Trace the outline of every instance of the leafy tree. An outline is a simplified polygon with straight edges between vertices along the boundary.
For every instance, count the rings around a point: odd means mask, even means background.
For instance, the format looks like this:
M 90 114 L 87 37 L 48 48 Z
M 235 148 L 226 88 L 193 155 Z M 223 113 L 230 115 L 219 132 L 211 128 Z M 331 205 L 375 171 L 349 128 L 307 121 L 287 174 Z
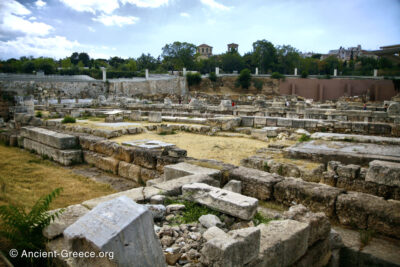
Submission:
M 209 74 L 209 78 L 212 82 L 216 82 L 217 80 L 217 76 L 215 72 L 210 72 Z
M 224 72 L 232 73 L 234 71 L 241 71 L 244 67 L 244 63 L 242 57 L 236 52 L 229 52 L 221 56 L 222 66 Z
M 85 65 L 83 66 L 88 67 L 90 62 L 90 58 L 88 54 L 83 52 L 81 53 L 79 53 L 78 57 L 79 61 L 80 61 Z
M 150 54 L 144 55 L 146 54 L 142 54 L 136 61 L 137 61 L 137 69 L 140 70 L 148 69 L 151 70 L 155 70 L 157 67 L 157 59 L 156 59 L 152 56 Z
M 281 73 L 285 73 L 288 74 L 293 72 L 295 68 L 299 66 L 300 64 L 300 55 L 298 50 L 293 47 L 289 45 L 284 45 L 282 46 L 278 46 L 276 47 L 277 51 L 277 65 L 275 69 Z
M 71 62 L 73 65 L 77 65 L 79 61 L 79 54 L 78 52 L 74 52 L 70 57 Z
M 302 70 L 301 77 L 302 78 L 307 78 L 308 77 L 308 73 L 305 69 L 303 72 Z
M 35 70 L 35 66 L 34 62 L 30 61 L 25 61 L 27 62 L 24 62 L 22 66 L 22 70 L 24 73 L 28 73 L 32 74 Z
M 62 59 L 60 63 L 62 68 L 67 69 L 72 67 L 72 63 L 70 58 L 68 57 L 64 58 L 66 59 Z
M 276 49 L 272 43 L 264 39 L 265 40 L 259 40 L 253 43 L 253 61 L 255 65 L 259 67 L 259 68 L 262 73 L 266 73 L 268 71 L 273 69 L 277 61 L 277 53 Z
M 251 73 L 249 69 L 243 69 L 238 77 L 237 81 L 241 87 L 246 89 L 249 88 L 249 87 L 251 83 Z
M 195 69 L 203 74 L 214 72 L 216 67 L 221 67 L 221 64 L 218 56 L 211 56 L 210 58 L 206 59 L 201 59 L 196 61 L 196 65 Z
M 192 70 L 195 66 L 194 57 L 196 53 L 196 47 L 194 44 L 183 42 L 175 42 L 171 44 L 166 44 L 162 49 L 163 64 L 166 66 L 168 70 L 179 70 L 185 67 Z
M 121 66 L 120 65 L 125 63 L 125 60 L 123 58 L 117 57 L 116 56 L 111 58 L 108 61 L 109 65 L 115 69 L 117 69 Z
M 127 71 L 131 71 L 132 72 L 137 71 L 137 65 L 135 60 L 133 59 L 128 59 L 125 65 L 127 69 Z
M 188 84 L 189 87 L 193 85 L 195 85 L 200 84 L 200 83 L 202 79 L 200 73 L 190 73 L 190 72 L 186 74 L 186 77 Z
M 52 58 L 47 58 L 41 57 L 34 60 L 36 70 L 40 70 L 44 72 L 46 75 L 55 73 L 55 70 L 56 64 Z

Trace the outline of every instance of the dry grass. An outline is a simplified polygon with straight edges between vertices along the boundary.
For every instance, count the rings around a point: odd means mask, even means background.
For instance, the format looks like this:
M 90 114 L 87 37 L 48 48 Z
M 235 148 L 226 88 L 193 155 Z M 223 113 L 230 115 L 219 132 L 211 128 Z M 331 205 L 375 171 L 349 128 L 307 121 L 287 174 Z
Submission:
M 46 195 L 56 188 L 61 187 L 64 189 L 60 196 L 56 198 L 51 207 L 52 209 L 56 208 L 65 207 L 74 204 L 80 203 L 86 200 L 113 193 L 115 192 L 109 185 L 97 183 L 83 176 L 77 175 L 66 169 L 48 160 L 43 160 L 37 156 L 19 148 L 0 146 L 0 205 L 9 204 L 19 205 L 30 209 L 33 205 L 41 196 Z
M 159 135 L 154 132 L 145 133 L 134 135 L 127 135 L 113 139 L 113 141 L 119 142 L 134 140 L 140 140 L 144 139 L 161 141 L 174 144 L 180 148 L 187 150 L 188 156 L 200 159 L 213 159 L 222 161 L 226 163 L 230 163 L 235 165 L 239 165 L 241 159 L 243 159 L 255 154 L 258 149 L 267 146 L 267 143 L 262 141 L 247 138 L 231 137 L 226 137 L 210 136 L 190 133 L 182 132 L 172 135 Z

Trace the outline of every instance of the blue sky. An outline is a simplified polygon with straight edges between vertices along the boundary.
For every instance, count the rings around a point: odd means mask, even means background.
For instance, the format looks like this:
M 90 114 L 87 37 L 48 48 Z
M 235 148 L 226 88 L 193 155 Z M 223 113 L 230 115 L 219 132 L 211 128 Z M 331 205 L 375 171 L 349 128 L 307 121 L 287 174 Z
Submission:
M 196 0 L 35 0 L 29 1 L 17 0 L 0 0 L 0 59 L 24 56 L 47 56 L 55 58 L 70 56 L 73 51 L 86 52 L 93 58 L 108 58 L 112 56 L 129 57 L 138 57 L 142 53 L 149 53 L 156 57 L 161 54 L 161 49 L 167 42 L 184 41 L 198 45 L 204 43 L 214 46 L 214 54 L 226 52 L 228 43 L 234 42 L 239 44 L 240 54 L 251 51 L 253 41 L 265 39 L 276 45 L 289 44 L 304 52 L 315 52 L 326 53 L 331 49 L 354 46 L 361 44 L 364 49 L 377 49 L 381 46 L 400 43 L 400 0 L 338 0 L 334 1 L 322 0 Z

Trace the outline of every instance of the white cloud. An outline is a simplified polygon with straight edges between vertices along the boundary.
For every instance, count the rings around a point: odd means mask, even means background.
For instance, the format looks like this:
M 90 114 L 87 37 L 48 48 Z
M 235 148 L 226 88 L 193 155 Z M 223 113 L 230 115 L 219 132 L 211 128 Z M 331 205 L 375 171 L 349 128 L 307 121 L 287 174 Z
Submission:
M 33 21 L 38 19 L 34 16 L 30 17 L 29 16 L 28 20 Z
M 190 17 L 190 14 L 189 14 L 185 12 L 181 12 L 180 15 L 180 16 L 188 18 Z
M 4 16 L 6 14 L 11 14 L 24 16 L 22 15 L 28 15 L 31 13 L 25 6 L 14 0 L 3 0 L 1 1 L 0 2 L 0 15 Z
M 95 18 L 92 19 L 95 21 L 97 21 L 102 23 L 107 26 L 113 26 L 115 25 L 121 27 L 125 25 L 135 24 L 139 19 L 138 17 L 130 16 L 107 15 L 106 15 L 104 14 L 101 15 Z
M 42 7 L 46 6 L 46 2 L 45 2 L 41 0 L 37 0 L 35 3 L 36 7 L 39 8 L 44 8 Z
M 121 3 L 124 4 L 128 3 L 131 4 L 138 6 L 136 7 L 151 8 L 157 8 L 163 5 L 167 5 L 169 1 L 170 0 L 121 0 Z
M 53 27 L 47 24 L 40 22 L 32 22 L 21 17 L 16 16 L 12 14 L 7 14 L 3 16 L 3 20 L 0 24 L 0 29 L 1 31 L 10 32 L 19 32 L 23 33 L 27 35 L 33 35 L 42 36 L 46 35 L 50 33 L 50 31 L 54 29 Z
M 46 56 L 60 58 L 64 57 L 68 55 L 77 50 L 82 45 L 75 41 L 70 41 L 62 36 L 47 37 L 27 36 L 22 37 L 18 37 L 14 40 L 4 41 L 0 41 L 0 55 L 14 56 L 15 57 L 30 55 L 37 56 Z
M 226 11 L 231 9 L 231 7 L 229 7 L 217 2 L 214 0 L 201 0 L 202 3 L 207 6 L 215 10 Z
M 119 8 L 119 4 L 118 0 L 59 0 L 62 2 L 66 5 L 75 10 L 81 12 L 90 12 L 94 14 L 96 13 L 96 11 L 102 12 L 107 14 L 111 14 L 115 9 Z
M 96 32 L 96 30 L 92 27 L 88 26 L 88 30 L 92 32 Z

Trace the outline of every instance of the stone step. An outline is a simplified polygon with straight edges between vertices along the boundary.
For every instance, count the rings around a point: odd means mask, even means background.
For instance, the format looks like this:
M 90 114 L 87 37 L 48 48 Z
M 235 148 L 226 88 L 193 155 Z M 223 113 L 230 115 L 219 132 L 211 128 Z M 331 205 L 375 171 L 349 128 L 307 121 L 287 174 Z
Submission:
M 366 143 L 385 144 L 400 145 L 400 138 L 387 137 L 377 136 L 364 135 L 348 134 L 330 133 L 316 132 L 311 135 L 312 140 L 313 139 L 319 139 L 329 141 L 340 141 L 357 142 Z
M 164 168 L 165 181 L 166 181 L 186 176 L 190 175 L 194 175 L 196 174 L 213 176 L 217 175 L 221 172 L 220 171 L 215 169 L 207 168 L 195 165 L 184 162 L 172 165 L 166 165 Z
M 43 144 L 48 146 L 63 150 L 64 149 L 73 149 L 77 147 L 78 141 L 76 137 L 71 135 L 56 132 L 42 128 L 34 127 L 22 127 L 21 130 L 21 135 L 24 137 Z

